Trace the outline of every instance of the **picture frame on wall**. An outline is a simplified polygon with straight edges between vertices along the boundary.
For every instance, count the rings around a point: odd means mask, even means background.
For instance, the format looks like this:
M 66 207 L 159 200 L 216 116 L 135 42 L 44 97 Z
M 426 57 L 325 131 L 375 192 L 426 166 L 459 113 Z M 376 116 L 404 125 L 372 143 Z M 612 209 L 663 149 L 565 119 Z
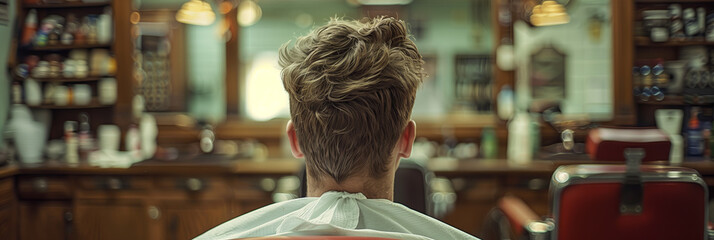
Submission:
M 10 15 L 9 8 L 9 4 L 8 0 L 0 0 L 0 26 L 9 26 L 9 13 Z
M 534 101 L 541 101 L 558 102 L 566 98 L 565 92 L 566 60 L 567 55 L 553 46 L 546 46 L 539 49 L 530 55 L 529 78 L 529 86 L 531 90 L 531 96 Z

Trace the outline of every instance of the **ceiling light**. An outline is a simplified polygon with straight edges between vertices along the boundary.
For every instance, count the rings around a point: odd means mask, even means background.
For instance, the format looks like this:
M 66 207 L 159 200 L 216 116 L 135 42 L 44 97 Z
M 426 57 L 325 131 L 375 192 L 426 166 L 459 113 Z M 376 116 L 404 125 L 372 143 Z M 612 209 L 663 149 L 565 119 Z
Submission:
M 413 1 L 411 0 L 357 0 L 358 3 L 362 5 L 405 5 L 409 4 Z
M 215 20 L 215 15 L 209 3 L 199 0 L 191 0 L 183 4 L 181 8 L 176 15 L 176 20 L 182 23 L 205 26 L 212 24 Z
M 262 10 L 258 4 L 251 0 L 245 0 L 240 2 L 238 9 L 237 19 L 239 24 L 244 27 L 254 25 L 262 16 Z

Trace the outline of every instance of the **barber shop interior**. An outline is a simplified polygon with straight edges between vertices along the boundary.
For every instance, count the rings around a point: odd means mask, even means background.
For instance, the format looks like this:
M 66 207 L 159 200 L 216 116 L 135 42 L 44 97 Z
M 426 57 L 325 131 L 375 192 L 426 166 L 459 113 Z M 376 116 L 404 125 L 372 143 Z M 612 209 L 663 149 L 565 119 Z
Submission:
M 714 36 L 714 0 L 0 0 L 0 239 L 15 240 L 72 239 L 224 239 L 283 240 L 482 239 L 714 239 Z

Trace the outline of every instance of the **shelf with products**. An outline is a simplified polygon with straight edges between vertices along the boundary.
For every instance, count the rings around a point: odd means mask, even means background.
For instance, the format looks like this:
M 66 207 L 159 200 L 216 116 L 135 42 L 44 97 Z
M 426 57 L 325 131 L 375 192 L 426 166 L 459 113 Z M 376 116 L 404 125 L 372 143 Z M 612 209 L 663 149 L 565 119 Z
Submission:
M 75 1 L 77 2 L 48 3 L 27 4 L 23 4 L 23 8 L 27 9 L 38 8 L 42 9 L 47 8 L 72 8 L 95 7 L 100 7 L 107 6 L 111 5 L 111 1 L 88 2 Z
M 121 90 L 131 83 L 115 80 L 130 77 L 131 73 L 118 71 L 122 69 L 130 69 L 131 65 L 128 60 L 131 54 L 129 42 L 116 41 L 113 39 L 129 39 L 131 22 L 117 19 L 128 19 L 132 9 L 132 1 L 92 0 L 76 0 L 46 1 L 36 0 L 32 1 L 18 1 L 17 16 L 19 29 L 15 33 L 11 65 L 12 83 L 11 99 L 13 103 L 28 105 L 29 108 L 50 110 L 52 121 L 49 130 L 50 139 L 62 138 L 64 131 L 64 122 L 77 120 L 78 113 L 86 113 L 93 122 L 93 132 L 98 124 L 114 124 L 125 120 L 127 91 Z
M 83 109 L 106 108 L 110 108 L 114 106 L 113 104 L 101 104 L 98 98 L 92 98 L 90 102 L 87 104 L 80 105 L 76 104 L 58 105 L 51 104 L 31 105 L 26 105 L 31 108 L 42 109 Z
M 12 80 L 20 82 L 27 80 L 27 79 L 31 79 L 38 82 L 47 82 L 64 83 L 85 82 L 91 82 L 98 81 L 105 78 L 114 78 L 114 76 L 102 76 L 101 77 L 97 77 L 75 78 L 29 78 L 25 79 L 17 77 L 16 77 Z
M 671 40 L 664 42 L 655 42 L 651 41 L 649 37 L 641 36 L 637 36 L 639 37 L 635 37 L 635 45 L 639 47 L 654 47 L 652 48 L 661 47 L 668 47 L 691 46 L 703 45 L 707 46 L 714 46 L 714 42 L 706 41 L 702 38 L 687 40 Z
M 22 50 L 31 51 L 50 51 L 65 50 L 80 49 L 103 48 L 111 48 L 113 44 L 109 43 L 100 43 L 90 44 L 86 43 L 84 44 L 67 44 L 69 45 L 63 44 L 50 45 L 40 46 L 33 46 L 22 48 Z
M 710 107 L 714 105 L 714 83 L 711 77 L 711 70 L 713 66 L 710 57 L 714 52 L 714 22 L 706 20 L 714 15 L 714 2 L 709 0 L 633 0 L 623 4 L 627 16 L 623 17 L 629 37 L 622 40 L 630 46 L 622 50 L 632 52 L 631 58 L 627 61 L 632 68 L 632 74 L 627 77 L 632 85 L 623 91 L 633 91 L 633 101 L 636 107 L 637 126 L 655 126 L 654 114 L 658 109 L 680 109 L 692 106 Z M 657 97 L 647 96 L 648 88 L 643 86 L 649 86 L 653 94 L 657 93 L 661 100 L 657 102 Z

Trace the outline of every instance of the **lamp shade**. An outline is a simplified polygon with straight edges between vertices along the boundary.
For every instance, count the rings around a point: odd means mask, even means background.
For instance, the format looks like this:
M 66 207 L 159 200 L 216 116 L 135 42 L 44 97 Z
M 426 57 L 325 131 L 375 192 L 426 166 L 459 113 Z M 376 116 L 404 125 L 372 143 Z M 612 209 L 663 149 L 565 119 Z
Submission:
M 215 20 L 215 15 L 209 3 L 199 0 L 191 0 L 183 4 L 181 8 L 176 15 L 176 20 L 182 23 L 190 24 L 195 25 L 200 25 L 204 26 L 212 24 Z
M 570 22 L 570 17 L 566 12 L 564 7 L 557 2 L 548 0 L 543 2 L 542 4 L 534 7 L 530 19 L 532 24 L 536 26 L 546 26 L 564 24 Z

